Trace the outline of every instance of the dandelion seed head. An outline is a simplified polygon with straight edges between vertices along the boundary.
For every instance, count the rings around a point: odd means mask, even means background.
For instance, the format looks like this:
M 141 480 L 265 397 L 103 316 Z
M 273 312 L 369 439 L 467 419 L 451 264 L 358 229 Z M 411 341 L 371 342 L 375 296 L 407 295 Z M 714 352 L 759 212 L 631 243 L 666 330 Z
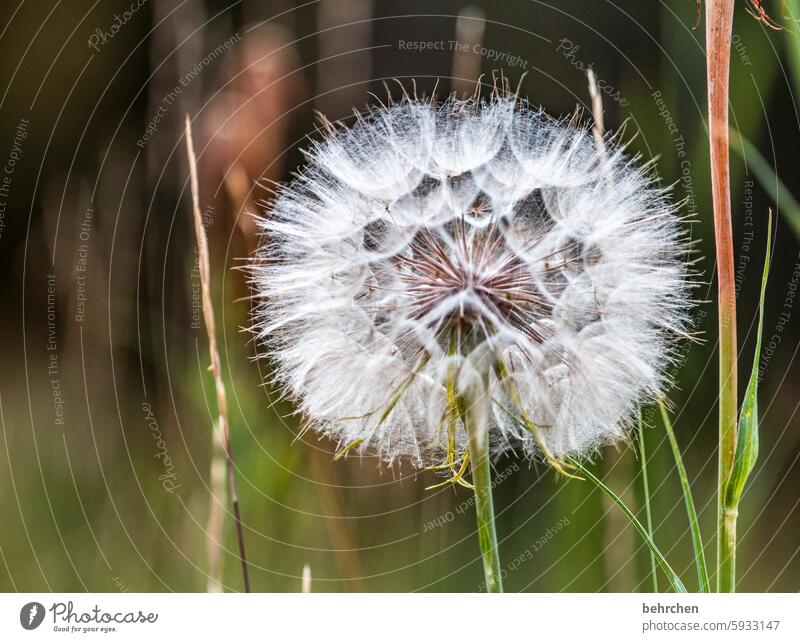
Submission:
M 478 353 L 494 364 L 485 383 L 492 402 L 488 429 L 493 453 L 514 449 L 532 458 L 546 449 L 556 458 L 585 455 L 602 445 L 622 440 L 638 405 L 663 391 L 677 340 L 688 328 L 688 282 L 685 234 L 667 192 L 658 187 L 651 167 L 607 142 L 600 148 L 586 129 L 555 120 L 515 98 L 495 95 L 488 99 L 448 100 L 439 106 L 412 98 L 359 116 L 349 129 L 339 126 L 310 148 L 306 166 L 281 190 L 261 224 L 264 237 L 252 269 L 256 305 L 254 328 L 275 363 L 275 375 L 316 429 L 339 443 L 393 461 L 402 456 L 418 466 L 440 462 L 455 450 L 462 457 L 468 443 L 463 424 L 453 413 L 453 394 L 477 376 L 473 364 Z

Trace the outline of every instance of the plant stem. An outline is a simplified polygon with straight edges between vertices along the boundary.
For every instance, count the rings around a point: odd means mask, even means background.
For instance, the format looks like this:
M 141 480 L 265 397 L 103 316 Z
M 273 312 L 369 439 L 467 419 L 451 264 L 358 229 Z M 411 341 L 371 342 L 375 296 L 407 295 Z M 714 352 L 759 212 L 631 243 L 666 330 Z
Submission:
M 198 253 L 204 319 L 208 338 L 212 373 L 214 378 L 218 413 L 218 419 L 216 425 L 218 436 L 225 458 L 225 466 L 242 570 L 244 591 L 250 593 L 250 586 L 242 523 L 238 497 L 230 437 L 225 386 L 222 375 L 221 361 L 216 339 L 215 318 L 211 292 L 209 248 L 199 204 L 199 188 L 196 158 L 192 135 L 191 122 L 187 113 L 185 120 L 185 132 L 189 167 L 193 217 Z M 216 591 L 222 587 L 222 566 L 211 556 L 211 570 L 220 575 L 209 578 L 209 588 Z M 212 483 L 218 484 L 220 479 L 219 446 L 215 446 L 212 451 L 211 473 Z M 208 521 L 215 528 L 222 528 L 218 517 L 212 510 Z M 217 547 L 221 539 L 221 531 L 214 534 Z M 211 492 L 217 499 L 224 496 L 224 492 Z M 211 501 L 216 501 L 213 495 Z
M 483 561 L 486 589 L 490 593 L 498 593 L 503 592 L 494 516 L 493 502 L 491 486 L 491 473 L 488 452 L 488 438 L 483 453 L 477 457 L 472 453 L 472 480 L 476 503 L 476 514 L 478 535 Z M 476 452 L 471 447 L 471 453 Z
M 489 455 L 489 432 L 488 425 L 490 400 L 487 387 L 489 373 L 485 373 L 482 383 L 475 392 L 463 397 L 463 417 L 468 435 L 470 454 L 470 463 L 474 488 L 477 528 L 484 569 L 486 591 L 490 593 L 499 593 L 503 592 L 494 515 L 491 478 L 491 469 Z
M 648 475 L 647 460 L 644 432 L 644 428 L 640 409 L 638 415 L 638 435 L 639 453 L 643 484 L 643 491 L 647 531 L 650 538 L 653 539 L 653 529 L 650 499 L 649 479 Z M 652 550 L 649 551 L 651 570 L 651 574 L 654 592 L 659 593 L 656 565 L 656 558 Z
M 585 478 L 593 483 L 621 509 L 655 556 L 671 583 L 676 592 L 686 593 L 687 589 L 656 545 L 654 541 L 645 528 L 621 499 L 607 486 L 576 459 L 567 456 L 567 462 L 573 465 Z
M 688 477 L 674 431 L 664 402 L 659 400 L 658 404 L 660 409 L 662 419 L 674 457 L 681 485 L 691 532 L 698 582 L 698 587 L 701 592 L 710 592 L 710 587 L 703 545 L 698 518 Z
M 735 584 L 736 512 L 727 509 L 724 502 L 725 492 L 733 464 L 737 437 L 737 364 L 736 311 L 730 193 L 728 113 L 729 101 L 729 72 L 734 0 L 706 0 L 706 38 L 710 157 L 718 281 L 719 344 L 719 434 L 717 588 L 718 592 L 733 592 Z

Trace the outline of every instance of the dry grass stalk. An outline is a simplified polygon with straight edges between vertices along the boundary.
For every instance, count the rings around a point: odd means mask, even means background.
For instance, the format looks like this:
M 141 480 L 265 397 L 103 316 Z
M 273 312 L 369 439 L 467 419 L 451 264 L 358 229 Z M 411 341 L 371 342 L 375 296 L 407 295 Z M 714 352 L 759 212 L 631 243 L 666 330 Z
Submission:
M 237 162 L 225 176 L 224 183 L 227 193 L 233 205 L 233 214 L 244 239 L 248 255 L 256 249 L 258 241 L 258 228 L 255 217 L 249 213 L 257 209 L 251 197 L 250 180 L 245 169 L 241 163 Z
M 227 502 L 225 456 L 221 440 L 216 437 L 216 426 L 213 426 L 212 447 L 209 482 L 211 493 L 209 499 L 209 510 L 206 528 L 207 536 L 207 551 L 208 567 L 207 592 L 212 593 L 223 592 L 222 547 L 224 520 L 223 508 Z
M 453 53 L 451 77 L 453 89 L 460 96 L 472 94 L 475 90 L 475 83 L 479 81 L 481 73 L 482 59 L 478 52 L 483 42 L 485 27 L 484 15 L 479 7 L 470 5 L 464 8 L 459 14 L 456 22 L 455 31 L 456 40 L 460 45 Z
M 596 77 L 592 69 L 589 69 L 587 73 L 588 83 L 592 109 L 593 123 L 592 133 L 599 150 L 605 155 L 605 144 L 604 111 L 602 97 L 597 84 Z
M 360 579 L 365 575 L 359 552 L 358 543 L 346 519 L 341 519 L 345 512 L 340 491 L 340 481 L 335 468 L 330 465 L 330 456 L 314 448 L 310 453 L 311 468 L 315 479 L 320 480 L 317 488 L 321 505 L 325 516 L 325 524 L 334 553 L 334 557 L 340 577 L 347 582 L 347 590 L 357 592 L 364 591 Z
M 202 297 L 203 313 L 208 338 L 211 363 L 210 369 L 214 376 L 218 413 L 216 429 L 218 441 L 212 452 L 211 473 L 212 484 L 221 478 L 221 464 L 218 452 L 224 457 L 228 486 L 235 523 L 245 591 L 250 592 L 248 571 L 231 448 L 225 386 L 222 376 L 221 363 L 216 339 L 215 320 L 211 291 L 209 249 L 199 204 L 199 190 L 197 174 L 197 164 L 194 149 L 190 119 L 187 114 L 185 122 L 185 130 L 191 189 L 194 225 L 199 257 L 199 267 Z M 218 547 L 221 540 L 221 519 L 212 512 L 209 516 L 209 526 L 219 530 L 212 539 Z M 215 582 L 221 585 L 221 569 L 217 568 Z M 218 498 L 212 485 L 212 503 L 218 503 Z M 209 561 L 220 554 L 217 550 Z M 213 518 L 219 522 L 212 523 Z M 224 497 L 224 485 L 222 491 Z

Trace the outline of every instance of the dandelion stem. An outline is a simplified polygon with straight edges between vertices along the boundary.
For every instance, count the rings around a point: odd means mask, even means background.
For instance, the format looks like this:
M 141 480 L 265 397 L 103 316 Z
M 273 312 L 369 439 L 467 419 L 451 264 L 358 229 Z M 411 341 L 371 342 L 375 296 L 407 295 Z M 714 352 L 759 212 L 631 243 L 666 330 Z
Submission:
M 476 512 L 478 536 L 483 560 L 484 572 L 487 592 L 494 593 L 503 592 L 496 533 L 491 485 L 491 471 L 488 453 L 488 432 L 483 439 L 483 446 L 473 443 L 472 448 L 479 448 L 483 451 L 477 455 L 473 455 L 472 468 L 472 481 L 476 503 Z
M 706 36 L 710 155 L 718 282 L 719 350 L 719 442 L 717 564 L 717 591 L 722 592 L 734 592 L 735 585 L 736 513 L 727 509 L 724 502 L 725 490 L 732 470 L 737 439 L 737 362 L 736 311 L 730 193 L 728 113 L 729 103 L 729 76 L 734 0 L 707 0 L 706 5 Z
M 491 401 L 488 388 L 488 372 L 485 372 L 482 383 L 474 393 L 463 396 L 463 417 L 468 435 L 471 460 L 472 483 L 474 488 L 477 528 L 484 569 L 486 591 L 490 593 L 499 593 L 503 591 L 494 515 L 491 478 L 491 469 L 489 455 L 489 434 L 488 423 Z

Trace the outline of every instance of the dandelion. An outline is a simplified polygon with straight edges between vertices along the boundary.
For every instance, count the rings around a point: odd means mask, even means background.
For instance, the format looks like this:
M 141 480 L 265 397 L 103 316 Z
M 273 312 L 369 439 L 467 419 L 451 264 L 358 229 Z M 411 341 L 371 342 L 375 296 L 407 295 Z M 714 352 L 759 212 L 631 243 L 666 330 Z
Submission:
M 515 97 L 497 91 L 490 98 L 449 99 L 440 105 L 410 97 L 358 116 L 350 129 L 325 122 L 327 134 L 308 151 L 308 163 L 292 182 L 280 189 L 268 215 L 260 221 L 264 237 L 252 270 L 256 304 L 254 329 L 275 362 L 275 376 L 313 428 L 339 443 L 339 454 L 371 452 L 390 463 L 400 459 L 446 472 L 447 482 L 473 486 L 464 478 L 469 468 L 476 491 L 480 532 L 493 540 L 494 533 L 480 531 L 482 507 L 490 510 L 489 458 L 510 450 L 544 460 L 569 475 L 565 458 L 589 455 L 603 445 L 623 440 L 640 404 L 659 394 L 666 384 L 676 338 L 686 333 L 688 291 L 685 236 L 667 192 L 657 186 L 651 164 L 629 158 L 609 139 L 594 140 L 585 128 L 554 120 Z

